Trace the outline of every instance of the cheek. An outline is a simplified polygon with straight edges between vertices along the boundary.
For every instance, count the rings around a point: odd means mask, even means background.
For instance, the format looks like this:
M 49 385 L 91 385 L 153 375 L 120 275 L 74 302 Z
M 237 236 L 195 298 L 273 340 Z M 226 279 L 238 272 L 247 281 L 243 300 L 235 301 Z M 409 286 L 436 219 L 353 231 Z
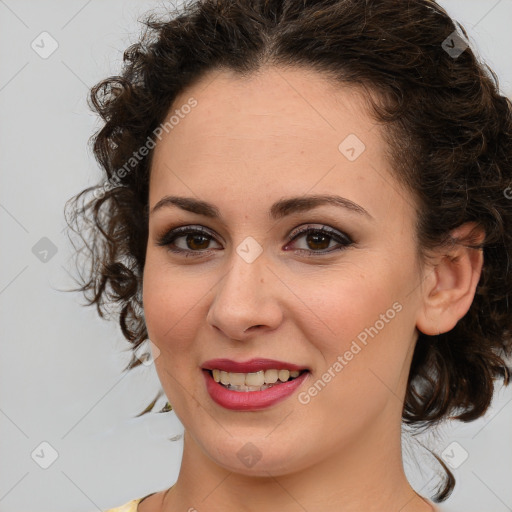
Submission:
M 202 319 L 207 313 L 205 308 L 209 286 L 205 285 L 205 279 L 194 278 L 192 273 L 176 267 L 170 268 L 168 262 L 159 260 L 148 255 L 144 272 L 143 289 L 144 314 L 149 338 L 160 350 L 159 357 L 155 359 L 155 368 L 165 393 L 175 412 L 184 425 L 188 425 L 188 415 L 197 405 L 195 401 L 190 399 L 190 395 L 196 395 L 202 381 L 198 380 L 197 365 L 199 364 L 197 347 L 194 341 Z M 184 387 L 189 392 L 183 393 Z
M 388 278 L 391 274 L 390 269 L 369 271 L 362 272 L 360 268 L 324 274 L 321 279 L 296 281 L 295 290 L 298 296 L 306 298 L 305 302 L 308 312 L 308 321 L 312 321 L 316 331 L 320 328 L 326 335 L 322 340 L 333 342 L 335 346 L 341 342 L 346 343 L 361 334 L 360 339 L 364 342 L 365 329 L 369 329 L 377 322 L 377 328 L 380 332 L 388 328 L 393 322 L 397 315 L 398 306 L 392 307 L 396 303 L 401 303 L 401 293 L 397 281 Z
M 199 325 L 198 317 L 204 313 L 205 295 L 209 289 L 200 278 L 179 268 L 167 268 L 168 262 L 160 262 L 148 255 L 144 272 L 143 289 L 143 295 L 144 313 L 149 337 L 163 352 L 171 349 L 175 355 L 191 349 L 190 336 Z
M 375 383 L 380 375 L 385 382 L 398 383 L 409 350 L 415 334 L 413 308 L 406 305 L 408 289 L 407 268 L 400 272 L 393 265 L 365 265 L 365 272 L 355 268 L 324 277 L 321 282 L 303 281 L 301 286 L 297 291 L 299 296 L 308 297 L 306 314 L 295 317 L 306 339 L 315 346 L 322 357 L 319 366 L 337 375 L 345 374 L 344 379 L 349 379 L 355 383 L 361 376 L 368 377 Z
M 299 398 L 302 404 L 307 404 L 303 413 L 315 411 L 313 415 L 318 421 L 335 426 L 343 425 L 347 436 L 353 435 L 366 424 L 379 415 L 389 402 L 392 407 L 401 407 L 399 398 L 401 386 L 407 376 L 407 356 L 414 334 L 414 324 L 411 313 L 412 308 L 406 308 L 394 281 L 367 275 L 365 279 L 360 276 L 340 281 L 330 280 L 330 290 L 312 296 L 312 303 L 318 304 L 307 318 L 300 319 L 304 336 L 315 348 L 317 353 L 314 377 Z M 316 315 L 321 318 L 322 323 L 315 319 Z M 333 409 L 333 403 L 340 406 Z

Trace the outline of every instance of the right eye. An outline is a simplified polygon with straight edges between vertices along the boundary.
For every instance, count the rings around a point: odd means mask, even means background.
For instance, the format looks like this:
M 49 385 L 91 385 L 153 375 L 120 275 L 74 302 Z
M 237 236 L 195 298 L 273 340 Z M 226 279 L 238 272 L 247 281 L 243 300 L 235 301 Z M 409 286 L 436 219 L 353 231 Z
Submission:
M 192 253 L 202 253 L 212 251 L 207 247 L 214 238 L 209 231 L 202 227 L 198 228 L 192 228 L 189 226 L 185 226 L 170 230 L 159 238 L 156 245 L 167 247 L 169 251 L 187 256 L 197 256 Z M 182 242 L 177 243 L 179 239 L 183 239 Z

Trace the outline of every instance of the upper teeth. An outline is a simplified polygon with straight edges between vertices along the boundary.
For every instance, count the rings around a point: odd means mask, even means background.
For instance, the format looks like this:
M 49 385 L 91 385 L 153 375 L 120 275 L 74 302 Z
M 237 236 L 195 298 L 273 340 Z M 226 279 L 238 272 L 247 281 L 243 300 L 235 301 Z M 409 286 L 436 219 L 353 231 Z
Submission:
M 212 372 L 215 382 L 220 382 L 225 385 L 242 386 L 262 386 L 265 384 L 274 384 L 279 380 L 282 382 L 286 382 L 290 378 L 297 378 L 301 372 L 297 371 L 270 369 L 264 371 L 260 371 L 252 373 L 238 373 L 222 371 L 218 369 L 214 369 Z

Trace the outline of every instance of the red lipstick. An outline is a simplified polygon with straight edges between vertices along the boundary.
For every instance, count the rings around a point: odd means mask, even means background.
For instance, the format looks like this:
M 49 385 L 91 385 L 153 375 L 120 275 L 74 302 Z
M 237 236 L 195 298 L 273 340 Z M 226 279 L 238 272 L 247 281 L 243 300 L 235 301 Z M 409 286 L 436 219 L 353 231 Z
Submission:
M 202 367 L 207 391 L 213 401 L 224 408 L 236 411 L 256 411 L 264 409 L 284 400 L 292 395 L 304 382 L 309 376 L 308 368 L 287 362 L 268 359 L 253 359 L 249 361 L 239 362 L 227 359 L 215 359 L 203 362 Z M 297 371 L 301 372 L 297 378 L 283 382 L 278 381 L 267 389 L 255 391 L 237 391 L 229 389 L 213 379 L 211 370 L 218 370 L 236 373 L 253 373 L 270 369 Z

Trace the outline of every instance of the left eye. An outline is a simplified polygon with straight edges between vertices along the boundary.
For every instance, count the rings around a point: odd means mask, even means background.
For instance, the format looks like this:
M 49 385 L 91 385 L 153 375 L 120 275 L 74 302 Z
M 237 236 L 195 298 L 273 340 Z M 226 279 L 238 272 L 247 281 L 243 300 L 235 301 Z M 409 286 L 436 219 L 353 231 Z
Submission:
M 307 248 L 294 248 L 294 250 L 311 255 L 319 255 L 344 249 L 353 244 L 349 236 L 344 233 L 324 226 L 317 228 L 306 227 L 292 233 L 285 248 L 289 247 L 290 243 L 303 238 L 306 244 Z M 191 256 L 195 253 L 202 253 L 212 249 L 208 247 L 211 241 L 218 243 L 210 232 L 203 228 L 200 229 L 196 228 L 184 227 L 172 230 L 160 237 L 156 244 L 159 246 L 166 246 L 171 252 L 184 254 L 186 256 Z M 338 245 L 338 247 L 332 248 L 331 244 L 334 240 Z M 181 247 L 178 242 L 182 238 Z
M 315 255 L 320 255 L 333 252 L 338 250 L 342 250 L 353 244 L 352 239 L 346 234 L 330 228 L 326 226 L 322 226 L 321 228 L 313 228 L 309 226 L 299 230 L 291 235 L 290 240 L 292 242 L 303 237 L 307 247 L 305 248 L 295 248 L 298 251 Z M 339 245 L 326 251 L 330 246 L 333 240 Z

